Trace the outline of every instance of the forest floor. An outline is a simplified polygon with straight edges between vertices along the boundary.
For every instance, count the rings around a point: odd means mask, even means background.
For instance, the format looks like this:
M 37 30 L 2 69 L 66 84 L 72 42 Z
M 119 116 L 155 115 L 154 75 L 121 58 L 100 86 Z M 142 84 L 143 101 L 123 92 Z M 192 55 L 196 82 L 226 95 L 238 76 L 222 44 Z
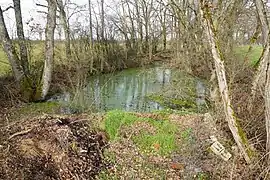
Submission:
M 98 179 L 193 179 L 199 180 L 218 179 L 242 179 L 247 177 L 248 168 L 238 153 L 231 137 L 219 130 L 210 114 L 188 114 L 181 112 L 162 111 L 154 113 L 130 113 L 116 110 L 103 114 L 53 115 L 57 106 L 52 105 L 47 109 L 50 114 L 44 115 L 44 108 L 33 110 L 34 114 L 23 109 L 2 117 L 2 121 L 9 119 L 1 128 L 0 135 L 0 146 L 1 150 L 0 157 L 0 179 L 58 179 L 90 179 L 89 176 Z M 233 156 L 228 161 L 224 161 L 210 150 L 212 142 L 209 136 L 215 136 Z

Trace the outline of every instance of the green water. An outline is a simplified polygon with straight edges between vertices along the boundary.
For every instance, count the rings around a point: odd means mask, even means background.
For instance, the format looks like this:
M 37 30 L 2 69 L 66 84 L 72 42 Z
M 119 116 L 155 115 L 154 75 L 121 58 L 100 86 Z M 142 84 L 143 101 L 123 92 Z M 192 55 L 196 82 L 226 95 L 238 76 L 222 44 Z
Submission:
M 146 97 L 153 94 L 161 94 L 173 96 L 178 96 L 179 91 L 181 88 L 189 86 L 191 81 L 194 82 L 193 80 L 188 78 L 182 73 L 178 71 L 160 67 L 152 67 L 154 68 L 140 69 L 130 69 L 115 73 L 91 77 L 87 82 L 88 82 L 87 86 L 83 89 L 77 90 L 73 98 L 66 98 L 71 107 L 85 111 L 89 110 L 95 112 L 102 112 L 117 109 L 127 111 L 149 112 L 155 110 L 159 110 L 163 109 L 162 105 L 154 101 L 150 101 Z M 174 87 L 173 84 L 177 84 L 177 87 Z M 197 89 L 194 86 L 193 89 Z

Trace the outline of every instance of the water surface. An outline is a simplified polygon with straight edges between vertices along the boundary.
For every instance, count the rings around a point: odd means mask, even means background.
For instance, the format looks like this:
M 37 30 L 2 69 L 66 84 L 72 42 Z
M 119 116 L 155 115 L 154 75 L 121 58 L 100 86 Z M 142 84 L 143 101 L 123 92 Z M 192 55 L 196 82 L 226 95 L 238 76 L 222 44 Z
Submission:
M 83 109 L 81 110 L 89 110 L 97 112 L 102 112 L 111 110 L 116 109 L 120 109 L 125 111 L 129 111 L 148 112 L 155 110 L 160 110 L 164 108 L 159 104 L 157 102 L 149 101 L 146 97 L 154 93 L 164 93 L 171 91 L 176 92 L 172 87 L 172 82 L 179 82 L 180 86 L 184 87 L 187 86 L 187 79 L 184 74 L 178 71 L 172 70 L 168 68 L 158 67 L 152 67 L 154 68 L 140 69 L 133 69 L 125 70 L 121 72 L 113 73 L 104 75 L 94 76 L 89 79 L 86 87 L 76 92 L 72 102 L 70 98 L 66 98 L 66 101 L 70 101 L 73 107 L 78 107 Z M 202 84 L 198 84 L 196 89 L 199 89 L 199 93 L 202 93 L 201 89 L 204 88 Z

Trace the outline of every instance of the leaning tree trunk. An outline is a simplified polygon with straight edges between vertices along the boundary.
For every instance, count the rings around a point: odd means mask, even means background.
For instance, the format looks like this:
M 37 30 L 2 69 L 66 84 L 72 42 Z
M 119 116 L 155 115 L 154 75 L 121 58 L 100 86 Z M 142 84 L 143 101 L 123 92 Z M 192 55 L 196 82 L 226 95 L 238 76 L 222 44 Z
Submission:
M 23 76 L 23 72 L 21 67 L 20 65 L 20 61 L 18 56 L 16 53 L 15 47 L 14 47 L 7 31 L 7 29 L 4 21 L 3 12 L 0 5 L 0 40 L 2 43 L 3 48 L 8 57 L 9 62 L 12 68 L 13 73 L 16 80 L 19 81 L 20 81 Z
M 45 99 L 46 95 L 47 96 L 52 78 L 53 67 L 54 59 L 54 33 L 56 25 L 56 13 L 57 5 L 55 0 L 47 0 L 48 4 L 48 8 L 47 21 L 45 33 L 45 60 L 43 73 L 42 84 L 42 90 L 41 99 Z
M 251 98 L 250 99 L 249 108 L 251 111 L 253 104 L 258 88 L 262 88 L 263 87 L 265 82 L 266 82 L 266 72 L 268 61 L 268 57 L 270 54 L 269 50 L 270 46 L 269 41 L 268 43 L 269 29 L 269 24 L 265 10 L 264 5 L 262 0 L 255 0 L 257 12 L 260 22 L 262 29 L 262 31 L 264 46 L 263 52 L 259 60 L 259 65 L 257 71 L 257 72 L 253 81 L 252 86 Z
M 270 48 L 269 23 L 267 19 L 267 14 L 266 16 L 264 5 L 262 1 L 263 0 L 256 0 L 256 5 L 257 13 L 258 13 L 262 28 L 263 37 L 265 38 L 264 40 L 264 44 L 265 46 L 261 57 L 260 58 L 259 63 L 259 67 L 253 83 L 252 95 L 252 99 L 253 101 L 256 94 L 256 89 L 261 88 L 264 86 L 264 92 L 265 98 L 264 96 L 265 106 L 265 122 L 267 135 L 266 144 L 266 153 L 268 157 L 268 164 L 270 164 L 270 65 L 270 51 L 269 53 Z M 253 105 L 253 102 L 249 103 Z
M 28 56 L 27 48 L 24 35 L 24 31 L 22 19 L 21 8 L 20 4 L 20 0 L 13 0 L 14 6 L 15 15 L 17 31 L 18 41 L 19 39 L 20 57 L 21 58 L 20 60 L 23 71 L 25 75 L 29 75 L 29 71 Z
M 249 151 L 250 153 L 250 148 L 248 143 L 246 139 L 244 138 L 243 137 L 242 130 L 236 119 L 229 96 L 229 92 L 227 83 L 226 78 L 225 70 L 222 53 L 220 51 L 219 46 L 215 32 L 215 30 L 210 12 L 210 11 L 207 5 L 204 0 L 200 0 L 201 10 L 202 19 L 204 27 L 205 28 L 209 44 L 211 48 L 212 54 L 214 61 L 215 65 L 215 69 L 218 81 L 219 86 L 219 90 L 221 95 L 224 107 L 224 111 L 226 115 L 226 119 L 228 123 L 228 125 L 236 143 L 237 143 L 238 147 L 243 155 L 247 163 L 251 162 Z

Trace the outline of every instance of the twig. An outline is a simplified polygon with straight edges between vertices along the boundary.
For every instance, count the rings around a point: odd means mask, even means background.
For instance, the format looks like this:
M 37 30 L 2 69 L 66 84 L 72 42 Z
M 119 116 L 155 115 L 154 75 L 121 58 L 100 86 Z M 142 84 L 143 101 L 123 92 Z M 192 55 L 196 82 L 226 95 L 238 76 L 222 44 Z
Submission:
M 129 141 L 135 132 L 135 131 L 134 129 L 130 135 L 127 140 Z
M 46 5 L 41 4 L 37 3 L 36 2 L 36 6 L 48 8 L 48 6 Z M 58 9 L 57 12 L 60 12 Z
M 12 8 L 14 7 L 12 6 L 11 6 L 7 7 L 7 8 L 3 10 L 3 12 L 7 11 Z
M 47 15 L 48 13 L 44 11 L 37 10 L 37 13 L 42 13 Z
M 36 2 L 36 6 L 38 6 L 48 8 L 48 6 L 46 5 L 41 4 L 37 3 Z
M 73 124 L 78 122 L 87 121 L 90 119 L 78 119 L 80 120 L 73 121 L 68 124 Z
M 23 135 L 28 133 L 33 129 L 29 129 L 27 130 L 21 131 L 14 134 L 9 137 L 9 140 L 17 136 Z

